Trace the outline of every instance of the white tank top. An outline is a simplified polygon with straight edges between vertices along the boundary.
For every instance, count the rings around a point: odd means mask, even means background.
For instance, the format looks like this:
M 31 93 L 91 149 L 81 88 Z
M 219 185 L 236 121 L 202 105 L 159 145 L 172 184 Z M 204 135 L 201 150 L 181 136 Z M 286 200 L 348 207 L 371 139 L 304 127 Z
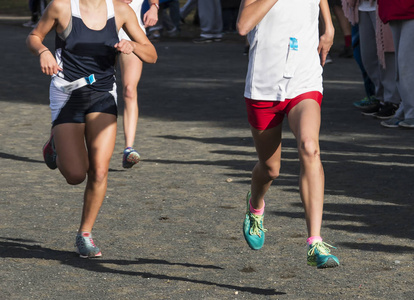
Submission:
M 320 64 L 320 59 L 317 49 L 319 42 L 318 24 L 319 12 L 319 0 L 279 0 L 270 10 L 262 20 L 248 35 L 248 40 L 250 44 L 249 62 L 244 96 L 250 99 L 268 101 L 283 101 L 311 91 L 318 91 L 322 93 L 322 68 Z
M 139 24 L 142 30 L 145 32 L 145 26 L 142 20 L 141 14 L 141 10 L 143 3 L 144 0 L 134 0 L 129 4 L 136 14 L 138 21 Z M 131 40 L 124 30 L 121 28 L 119 31 L 119 39 Z

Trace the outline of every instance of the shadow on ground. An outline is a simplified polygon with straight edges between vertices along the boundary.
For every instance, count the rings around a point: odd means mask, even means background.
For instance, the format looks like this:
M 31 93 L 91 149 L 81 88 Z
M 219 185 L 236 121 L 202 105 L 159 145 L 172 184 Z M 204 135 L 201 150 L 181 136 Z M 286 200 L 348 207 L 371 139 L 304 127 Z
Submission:
M 145 279 L 152 278 L 173 281 L 180 281 L 224 288 L 259 295 L 284 295 L 285 293 L 276 291 L 271 289 L 265 289 L 224 284 L 202 280 L 173 276 L 166 274 L 157 274 L 145 272 L 131 271 L 125 271 L 115 268 L 130 265 L 170 265 L 181 266 L 187 268 L 195 268 L 204 269 L 221 270 L 221 267 L 212 265 L 200 265 L 188 263 L 172 262 L 166 260 L 162 260 L 146 258 L 138 258 L 135 260 L 116 260 L 94 259 L 82 259 L 76 256 L 73 252 L 56 250 L 36 245 L 36 241 L 19 239 L 6 238 L 0 237 L 0 257 L 4 258 L 25 259 L 30 259 L 32 258 L 46 260 L 54 260 L 63 264 L 93 272 L 125 275 L 130 276 L 138 276 Z M 115 267 L 111 268 L 103 265 L 112 265 Z

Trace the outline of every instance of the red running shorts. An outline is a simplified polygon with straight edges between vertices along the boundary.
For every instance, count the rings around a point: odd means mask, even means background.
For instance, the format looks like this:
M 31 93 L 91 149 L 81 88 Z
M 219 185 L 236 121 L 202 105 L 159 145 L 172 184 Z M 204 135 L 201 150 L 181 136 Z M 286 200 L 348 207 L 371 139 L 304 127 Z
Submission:
M 317 91 L 307 92 L 308 93 L 301 94 L 294 98 L 290 99 L 285 99 L 285 101 L 266 101 L 254 100 L 247 98 L 245 98 L 248 117 L 248 120 L 251 126 L 258 130 L 264 130 L 273 128 L 279 125 L 283 121 L 285 113 L 287 116 L 291 109 L 297 105 L 297 104 L 306 99 L 312 99 L 316 101 L 320 106 L 322 101 L 323 95 Z

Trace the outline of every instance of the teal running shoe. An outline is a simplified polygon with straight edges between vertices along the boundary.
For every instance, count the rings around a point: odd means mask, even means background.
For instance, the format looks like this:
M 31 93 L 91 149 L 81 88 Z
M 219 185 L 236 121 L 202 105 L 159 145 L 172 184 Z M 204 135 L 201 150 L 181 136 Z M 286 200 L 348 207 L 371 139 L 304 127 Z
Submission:
M 95 245 L 93 240 L 92 238 L 92 234 L 88 232 L 77 233 L 75 245 L 76 249 L 76 253 L 78 253 L 81 258 L 95 258 L 103 256 L 99 248 Z
M 360 100 L 353 103 L 354 106 L 360 109 L 370 109 L 370 108 L 378 106 L 380 101 L 377 99 L 373 97 L 368 97 L 368 96 Z
M 138 152 L 132 148 L 131 147 L 127 147 L 123 152 L 123 160 L 122 162 L 123 168 L 131 168 L 140 161 L 140 156 Z
M 317 268 L 331 268 L 339 266 L 339 262 L 338 258 L 330 253 L 329 247 L 336 249 L 335 247 L 321 241 L 318 241 L 309 246 L 309 249 L 307 255 L 307 264 L 313 266 L 317 266 Z
M 250 206 L 249 202 L 251 195 L 250 190 L 246 197 L 247 205 L 247 209 L 245 219 L 243 225 L 243 231 L 244 237 L 246 241 L 250 248 L 254 250 L 258 250 L 262 248 L 264 243 L 265 237 L 265 233 L 267 230 L 263 228 L 263 221 L 264 215 L 256 215 L 250 212 Z

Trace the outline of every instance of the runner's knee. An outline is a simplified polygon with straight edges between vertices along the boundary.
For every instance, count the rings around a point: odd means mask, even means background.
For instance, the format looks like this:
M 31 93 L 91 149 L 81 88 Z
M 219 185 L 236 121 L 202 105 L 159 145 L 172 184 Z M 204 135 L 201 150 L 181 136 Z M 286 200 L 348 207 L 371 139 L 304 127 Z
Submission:
M 136 101 L 137 93 L 137 86 L 132 84 L 125 84 L 123 90 L 123 96 L 125 101 Z
M 108 172 L 108 168 L 102 167 L 91 167 L 88 172 L 88 179 L 93 182 L 99 184 L 104 182 L 107 180 Z
M 72 172 L 67 172 L 64 176 L 68 184 L 73 185 L 77 185 L 82 183 L 86 178 L 86 173 L 84 172 L 80 172 L 74 171 Z
M 280 168 L 280 164 L 276 163 L 271 164 L 267 163 L 262 163 L 261 166 L 261 168 L 266 176 L 271 180 L 275 180 L 278 176 L 279 178 Z
M 298 149 L 300 158 L 302 162 L 311 162 L 315 160 L 320 160 L 320 154 L 319 145 L 317 141 L 311 138 L 305 138 L 300 141 L 300 143 Z

